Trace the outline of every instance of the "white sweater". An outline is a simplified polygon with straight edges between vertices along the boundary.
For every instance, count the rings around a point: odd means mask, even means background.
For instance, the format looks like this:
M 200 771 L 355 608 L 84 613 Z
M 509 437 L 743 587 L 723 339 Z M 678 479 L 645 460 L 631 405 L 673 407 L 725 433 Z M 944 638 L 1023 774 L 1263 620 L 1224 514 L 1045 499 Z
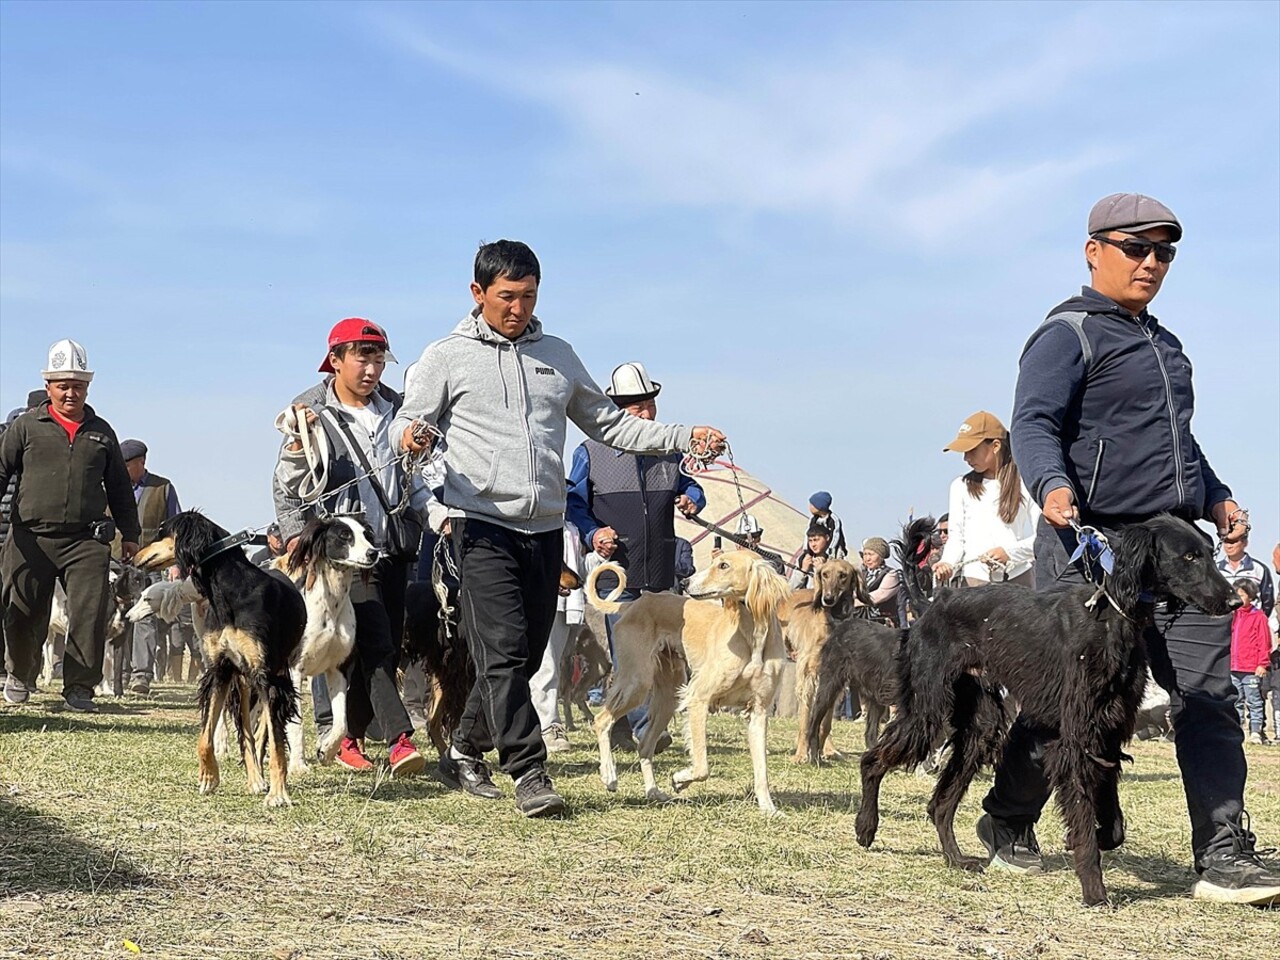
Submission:
M 1006 524 L 999 518 L 1000 484 L 998 479 L 984 480 L 981 500 L 969 495 L 964 477 L 959 477 L 951 483 L 949 495 L 949 538 L 941 557 L 941 562 L 954 566 L 963 559 L 963 568 L 959 571 L 963 576 L 989 581 L 992 575 L 989 567 L 977 558 L 995 547 L 1002 547 L 1008 555 L 1007 576 L 1011 580 L 1032 568 L 1035 531 L 1041 512 L 1023 485 L 1023 502 L 1012 524 Z

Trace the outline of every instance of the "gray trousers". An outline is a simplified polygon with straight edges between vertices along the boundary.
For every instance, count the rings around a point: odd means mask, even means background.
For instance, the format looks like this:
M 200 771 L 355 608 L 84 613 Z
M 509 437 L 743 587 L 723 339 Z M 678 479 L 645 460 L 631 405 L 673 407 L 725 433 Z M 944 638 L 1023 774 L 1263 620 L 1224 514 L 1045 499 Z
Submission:
M 134 681 L 144 681 L 149 684 L 155 677 L 157 657 L 167 651 L 169 625 L 153 614 L 128 626 L 126 634 L 129 666 L 129 677 Z M 149 574 L 146 579 L 148 587 L 164 579 L 160 574 Z

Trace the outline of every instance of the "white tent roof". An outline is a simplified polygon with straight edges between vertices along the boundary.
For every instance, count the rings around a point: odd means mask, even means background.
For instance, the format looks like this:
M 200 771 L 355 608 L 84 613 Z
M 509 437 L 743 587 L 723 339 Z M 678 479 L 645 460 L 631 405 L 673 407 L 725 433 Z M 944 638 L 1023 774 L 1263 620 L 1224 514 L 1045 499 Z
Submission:
M 700 514 L 701 518 L 734 533 L 743 510 L 739 503 L 738 488 L 746 511 L 755 517 L 763 529 L 762 546 L 778 554 L 786 561 L 793 561 L 805 547 L 805 536 L 811 518 L 807 510 L 803 512 L 785 501 L 766 484 L 739 468 L 718 461 L 711 469 L 695 478 L 706 494 L 707 505 Z M 693 543 L 695 563 L 698 569 L 704 569 L 709 562 L 714 533 L 676 514 L 675 533 Z M 732 543 L 725 541 L 724 548 L 734 549 Z

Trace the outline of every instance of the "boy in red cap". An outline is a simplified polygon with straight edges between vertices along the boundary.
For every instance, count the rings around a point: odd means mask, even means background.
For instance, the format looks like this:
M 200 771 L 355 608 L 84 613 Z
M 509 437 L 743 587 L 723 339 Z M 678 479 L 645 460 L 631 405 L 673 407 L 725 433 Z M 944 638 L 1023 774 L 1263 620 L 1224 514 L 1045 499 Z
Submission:
M 337 758 L 339 763 L 358 772 L 374 768 L 361 743 L 374 720 L 377 732 L 388 744 L 392 776 L 406 776 L 421 771 L 426 762 L 411 740 L 412 725 L 396 685 L 396 667 L 404 619 L 404 598 L 410 563 L 416 559 L 421 532 L 419 510 L 427 496 L 419 477 L 416 487 L 422 498 L 418 504 L 400 505 L 409 486 L 391 445 L 389 429 L 403 398 L 380 382 L 387 360 L 395 362 L 383 327 L 362 318 L 347 318 L 330 330 L 327 352 L 319 368 L 326 378 L 294 399 L 292 407 L 298 417 L 304 417 L 325 440 L 315 445 L 321 456 L 309 462 L 300 439 L 291 435 L 282 446 L 273 482 L 277 519 L 284 542 L 291 546 L 310 517 L 317 514 L 363 514 L 383 555 L 369 577 L 355 581 L 350 592 L 356 619 L 355 651 L 343 668 L 349 686 L 348 729 Z M 327 690 L 312 682 L 319 727 L 327 710 Z

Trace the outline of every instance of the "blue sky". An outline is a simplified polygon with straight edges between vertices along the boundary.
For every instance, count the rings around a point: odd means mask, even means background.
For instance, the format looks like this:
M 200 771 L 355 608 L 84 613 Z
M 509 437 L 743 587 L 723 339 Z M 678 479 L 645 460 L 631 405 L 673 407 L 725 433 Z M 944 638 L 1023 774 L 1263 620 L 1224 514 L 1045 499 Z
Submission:
M 941 511 L 961 458 L 940 451 L 966 415 L 984 407 L 1007 419 L 1021 344 L 1047 311 L 1086 281 L 1082 251 L 1086 211 L 1100 195 L 1127 189 L 1160 197 L 1180 215 L 1187 236 L 1153 311 L 1183 339 L 1197 372 L 1196 432 L 1215 466 L 1255 516 L 1254 554 L 1267 555 L 1280 529 L 1277 413 L 1280 409 L 1280 4 L 1078 4 L 408 4 L 0 2 L 0 407 L 13 408 L 36 386 L 49 342 L 67 335 L 84 342 L 97 375 L 89 400 L 120 432 L 149 442 L 151 467 L 175 480 L 184 500 L 231 528 L 268 522 L 276 411 L 316 379 L 328 326 L 349 314 L 378 320 L 404 363 L 463 316 L 475 245 L 504 236 L 529 241 L 544 263 L 539 314 L 549 331 L 570 339 L 599 381 L 620 361 L 642 360 L 663 385 L 661 418 L 722 426 L 741 464 L 798 505 L 816 488 L 831 490 L 851 537 L 888 533 L 911 509 Z

